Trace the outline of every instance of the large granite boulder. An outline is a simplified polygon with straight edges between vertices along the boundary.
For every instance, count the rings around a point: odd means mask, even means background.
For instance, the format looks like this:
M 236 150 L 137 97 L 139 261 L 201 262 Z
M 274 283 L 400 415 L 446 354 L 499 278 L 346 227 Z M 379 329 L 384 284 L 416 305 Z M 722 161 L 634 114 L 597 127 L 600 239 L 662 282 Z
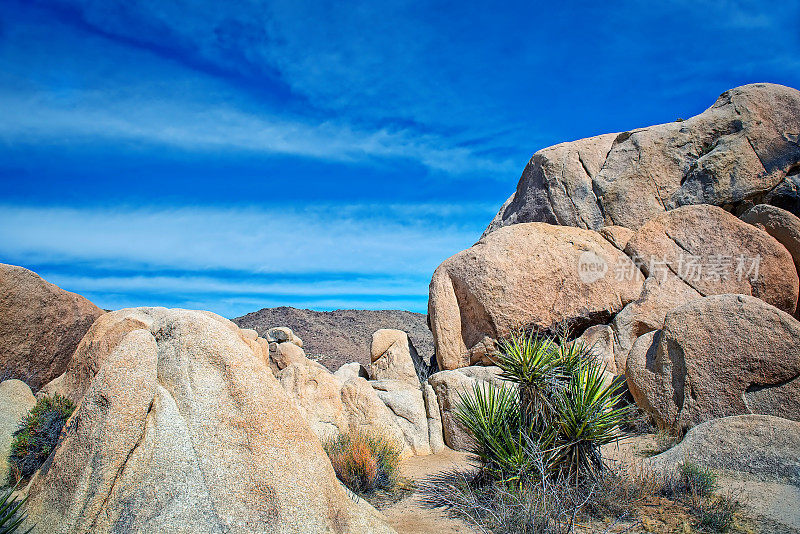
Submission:
M 400 380 L 418 387 L 419 381 L 415 365 L 414 358 L 420 360 L 406 333 L 395 329 L 380 329 L 373 333 L 370 350 L 371 354 L 371 377 L 376 380 L 385 379 Z
M 666 315 L 663 330 L 651 332 L 638 339 L 627 358 L 626 374 L 629 388 L 639 406 L 651 413 L 661 428 L 676 430 L 688 428 L 708 419 L 741 414 L 764 414 L 800 421 L 800 322 L 790 315 L 756 298 L 743 295 L 716 295 L 695 300 L 673 310 Z
M 653 219 L 639 229 L 627 244 L 625 251 L 642 269 L 647 275 L 662 279 L 672 274 L 703 296 L 726 293 L 751 295 L 790 313 L 795 311 L 798 298 L 798 277 L 791 255 L 776 239 L 718 207 L 706 205 L 681 207 Z
M 261 351 L 231 322 L 209 313 L 158 308 L 141 308 L 104 314 L 90 329 L 63 376 L 50 389 L 80 401 L 64 432 L 61 442 L 30 484 L 27 508 L 35 532 L 49 533 L 174 532 L 188 533 L 315 532 L 392 532 L 372 507 L 350 498 L 338 481 L 320 443 L 268 367 Z
M 741 216 L 742 220 L 768 233 L 785 247 L 792 256 L 796 269 L 800 274 L 800 218 L 785 210 L 771 205 L 761 204 L 750 209 Z
M 561 323 L 568 322 L 577 329 L 606 322 L 627 304 L 639 296 L 644 278 L 628 257 L 596 232 L 542 223 L 526 223 L 503 228 L 484 237 L 474 246 L 447 259 L 434 272 L 430 286 L 429 319 L 435 342 L 439 369 L 448 370 L 479 363 L 490 364 L 494 359 L 495 342 L 517 327 L 535 327 L 541 329 L 552 329 Z
M 609 134 L 546 148 L 534 154 L 523 173 L 515 192 L 502 207 L 487 229 L 486 234 L 507 225 L 528 222 L 544 222 L 599 230 L 602 226 L 619 225 L 635 229 L 664 212 L 684 205 L 709 204 L 735 208 L 747 200 L 761 196 L 767 197 L 791 175 L 796 175 L 800 156 L 800 91 L 780 85 L 759 83 L 731 89 L 720 96 L 711 108 L 687 120 L 653 126 L 617 134 Z M 767 202 L 786 202 L 788 191 Z
M 0 355 L 0 371 L 11 377 L 23 379 L 34 391 L 63 373 L 79 342 L 92 324 L 104 311 L 79 295 L 66 291 L 44 280 L 36 274 L 24 268 L 0 263 Z
M 435 394 L 441 414 L 441 421 L 444 444 L 454 450 L 469 451 L 473 449 L 475 442 L 467 429 L 461 424 L 456 415 L 456 411 L 461 401 L 462 396 L 471 394 L 475 385 L 489 383 L 499 386 L 505 383 L 500 377 L 501 371 L 497 366 L 471 366 L 452 370 L 448 370 L 437 372 L 429 377 L 429 384 Z
M 360 377 L 362 378 L 369 379 L 369 374 L 366 368 L 358 362 L 350 362 L 340 366 L 338 370 L 334 372 L 334 376 L 340 380 L 343 383 L 352 378 Z
M 645 461 L 646 468 L 659 472 L 676 470 L 683 462 L 691 462 L 712 469 L 747 473 L 763 480 L 771 480 L 800 485 L 800 422 L 767 415 L 739 415 L 710 420 L 692 428 L 678 445 Z
M 617 374 L 624 374 L 629 351 L 640 336 L 652 331 L 662 329 L 666 314 L 672 309 L 698 298 L 702 298 L 702 295 L 669 271 L 649 276 L 644 283 L 642 292 L 637 300 L 629 304 L 615 316 L 611 324 L 613 332 L 614 352 Z
M 8 461 L 14 432 L 18 430 L 21 419 L 35 406 L 36 400 L 31 390 L 24 382 L 14 379 L 0 382 L 0 486 L 4 486 L 9 477 L 10 467 Z

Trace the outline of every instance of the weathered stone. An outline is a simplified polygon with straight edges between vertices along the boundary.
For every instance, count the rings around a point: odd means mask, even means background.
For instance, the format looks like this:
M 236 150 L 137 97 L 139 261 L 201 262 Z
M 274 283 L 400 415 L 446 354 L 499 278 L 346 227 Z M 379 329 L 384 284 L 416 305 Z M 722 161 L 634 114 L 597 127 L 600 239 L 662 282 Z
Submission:
M 71 357 L 81 339 L 95 320 L 105 312 L 78 294 L 68 292 L 44 280 L 36 274 L 24 268 L 0 263 L 0 355 L 0 368 L 7 376 L 22 379 L 35 391 L 64 372 Z
M 448 259 L 437 268 L 430 283 L 429 318 L 436 346 L 436 354 L 440 370 L 453 369 L 480 362 L 492 363 L 495 357 L 486 347 L 518 327 L 555 328 L 561 323 L 568 322 L 577 329 L 607 322 L 613 315 L 639 296 L 644 278 L 628 257 L 595 232 L 571 227 L 562 227 L 541 223 L 516 224 L 493 232 L 472 247 Z
M 800 218 L 787 211 L 777 207 L 761 204 L 750 209 L 741 216 L 742 220 L 768 233 L 786 248 L 791 255 L 797 272 L 800 273 Z
M 597 360 L 604 365 L 606 371 L 615 375 L 620 374 L 624 374 L 624 368 L 617 369 L 615 357 L 615 342 L 613 329 L 607 325 L 596 325 L 585 330 L 583 334 L 575 340 L 575 343 L 583 345 L 586 349 L 590 350 Z
M 447 446 L 455 450 L 471 450 L 474 446 L 474 441 L 467 430 L 457 419 L 455 412 L 462 396 L 472 393 L 474 385 L 488 382 L 498 385 L 504 383 L 499 377 L 501 371 L 498 367 L 476 366 L 472 366 L 453 370 L 441 371 L 430 376 L 429 383 L 436 395 L 441 413 L 441 418 L 444 442 Z
M 427 381 L 424 385 L 424 396 L 427 420 L 428 420 L 428 431 L 430 447 L 433 454 L 437 454 L 445 449 L 443 434 L 441 413 L 436 394 L 432 386 Z
M 777 240 L 718 207 L 704 205 L 681 207 L 656 218 L 644 225 L 629 242 L 625 250 L 647 275 L 663 278 L 670 272 L 704 296 L 729 293 L 751 295 L 790 313 L 795 311 L 798 298 L 798 277 L 791 255 Z
M 790 174 L 796 174 L 800 156 L 800 146 L 797 135 L 800 130 L 800 92 L 784 86 L 760 83 L 743 86 L 724 92 L 712 107 L 691 119 L 556 145 L 537 152 L 529 162 L 512 197 L 508 199 L 487 229 L 486 233 L 511 224 L 530 222 L 545 222 L 597 230 L 604 225 L 619 225 L 635 229 L 666 211 L 685 205 L 708 204 L 723 206 L 734 206 L 748 199 L 768 194 Z
M 384 404 L 368 381 L 362 378 L 354 378 L 345 383 L 341 390 L 341 397 L 350 430 L 381 435 L 401 448 L 403 456 L 413 455 L 413 450 L 406 443 L 404 432 L 400 427 L 394 413 Z
M 374 379 L 390 379 L 403 381 L 418 387 L 419 381 L 412 355 L 412 348 L 407 334 L 403 331 L 390 329 L 381 329 L 373 333 L 371 345 L 371 374 Z
M 763 197 L 763 203 L 769 204 L 788 211 L 796 216 L 800 217 L 800 167 L 793 169 L 785 179 Z
M 284 342 L 280 343 L 270 343 L 269 348 L 269 357 L 279 371 L 284 369 L 290 365 L 295 364 L 311 365 L 327 371 L 323 366 L 307 358 L 302 348 L 291 342 Z
M 313 431 L 323 442 L 332 439 L 341 432 L 346 432 L 349 426 L 341 396 L 342 383 L 326 369 L 302 363 L 292 363 L 280 371 L 276 376 Z
M 58 387 L 61 393 L 80 401 L 50 459 L 32 479 L 26 508 L 35 532 L 59 533 L 164 532 L 207 533 L 375 531 L 391 532 L 372 508 L 350 499 L 337 480 L 322 446 L 260 356 L 254 353 L 238 330 L 234 333 L 224 319 L 197 312 L 148 308 L 104 314 L 87 333 Z
M 384 379 L 370 382 L 378 397 L 393 412 L 397 424 L 403 432 L 406 444 L 410 447 L 415 455 L 426 455 L 431 454 L 431 448 L 429 440 L 429 430 L 424 398 L 418 382 L 414 384 L 399 380 Z
M 245 339 L 255 340 L 259 337 L 257 332 L 255 330 L 251 329 L 240 329 L 243 337 L 247 338 Z
M 343 383 L 352 378 L 360 377 L 362 378 L 369 379 L 369 375 L 367 370 L 363 365 L 358 362 L 351 362 L 342 365 L 333 375 Z
M 4 485 L 9 475 L 10 467 L 8 462 L 14 433 L 19 428 L 19 424 L 23 417 L 34 407 L 36 400 L 30 388 L 24 382 L 14 379 L 0 382 L 0 486 Z
M 766 415 L 741 415 L 720 418 L 705 422 L 690 429 L 681 442 L 671 449 L 645 461 L 646 468 L 658 472 L 677 470 L 683 462 L 691 462 L 707 468 L 748 473 L 764 480 L 772 480 L 800 485 L 800 423 L 782 418 Z
M 604 225 L 604 216 L 595 195 L 593 183 L 618 134 L 606 134 L 548 147 L 535 153 L 527 165 L 518 184 L 516 192 L 506 201 L 485 232 L 484 236 L 496 229 L 518 223 L 537 222 L 573 226 L 590 229 L 598 229 Z
M 682 281 L 671 272 L 666 272 L 656 276 L 651 276 L 646 279 L 640 297 L 635 301 L 627 305 L 615 317 L 611 324 L 614 334 L 615 347 L 614 352 L 616 367 L 620 374 L 624 373 L 628 354 L 635 341 L 641 336 L 648 332 L 661 329 L 667 313 L 671 310 L 695 299 L 702 298 L 701 294 Z
M 635 233 L 635 231 L 625 227 L 613 225 L 604 227 L 599 230 L 599 233 L 613 245 L 620 250 L 624 250 L 629 241 Z
M 269 329 L 267 338 L 269 342 L 282 343 L 292 343 L 302 348 L 303 344 L 302 340 L 294 334 L 294 333 L 289 327 L 275 327 Z
M 732 415 L 753 414 L 771 415 L 800 421 L 800 322 L 788 314 L 753 297 L 742 295 L 718 295 L 695 300 L 668 312 L 661 332 L 648 334 L 637 341 L 628 357 L 626 374 L 629 388 L 639 406 L 651 413 L 660 427 L 679 430 L 690 427 L 708 419 Z

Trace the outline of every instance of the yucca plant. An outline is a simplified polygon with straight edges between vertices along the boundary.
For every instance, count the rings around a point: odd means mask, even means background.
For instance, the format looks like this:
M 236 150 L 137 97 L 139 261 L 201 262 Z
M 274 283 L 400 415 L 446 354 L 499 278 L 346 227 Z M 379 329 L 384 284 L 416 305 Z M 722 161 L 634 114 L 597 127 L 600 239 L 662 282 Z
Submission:
M 457 418 L 473 436 L 475 443 L 472 452 L 480 458 L 484 471 L 494 479 L 508 482 L 527 478 L 536 468 L 541 450 L 553 445 L 555 434 L 548 436 L 544 433 L 535 431 L 532 423 L 527 421 L 522 417 L 518 395 L 514 389 L 504 384 L 499 386 L 490 383 L 474 384 L 472 391 L 465 394 L 460 394 L 460 401 L 455 413 Z M 535 435 L 537 439 L 531 439 Z
M 551 339 L 532 333 L 527 334 L 523 331 L 516 331 L 500 343 L 500 356 L 498 364 L 502 371 L 501 378 L 518 385 L 519 404 L 522 418 L 530 424 L 536 424 L 541 427 L 548 426 L 554 407 L 552 401 L 554 391 L 569 378 L 564 371 L 558 347 Z
M 588 359 L 582 362 L 574 372 L 568 385 L 559 392 L 555 400 L 556 414 L 554 421 L 558 429 L 557 446 L 560 450 L 561 460 L 558 465 L 565 477 L 577 482 L 579 478 L 586 476 L 596 477 L 603 466 L 600 451 L 601 446 L 616 441 L 620 436 L 620 425 L 625 419 L 628 407 L 616 408 L 623 394 L 620 388 L 620 378 L 609 384 L 604 384 L 603 365 Z
M 568 341 L 565 335 L 557 341 L 533 333 L 528 334 L 516 332 L 501 344 L 501 356 L 498 363 L 502 370 L 501 378 L 517 385 L 517 391 L 510 387 L 487 384 L 475 386 L 471 392 L 461 396 L 455 414 L 476 440 L 475 452 L 482 461 L 485 471 L 495 479 L 523 481 L 536 471 L 534 465 L 544 466 L 544 472 L 557 477 L 577 481 L 584 477 L 597 475 L 603 466 L 599 447 L 617 439 L 626 410 L 615 408 L 621 396 L 618 381 L 605 385 L 603 378 L 604 368 L 584 345 Z
M 0 498 L 0 534 L 11 534 L 17 531 L 25 520 L 27 516 L 19 513 L 20 509 L 26 501 L 27 497 L 20 499 L 12 496 L 16 488 L 9 488 Z M 31 532 L 32 526 L 24 534 Z

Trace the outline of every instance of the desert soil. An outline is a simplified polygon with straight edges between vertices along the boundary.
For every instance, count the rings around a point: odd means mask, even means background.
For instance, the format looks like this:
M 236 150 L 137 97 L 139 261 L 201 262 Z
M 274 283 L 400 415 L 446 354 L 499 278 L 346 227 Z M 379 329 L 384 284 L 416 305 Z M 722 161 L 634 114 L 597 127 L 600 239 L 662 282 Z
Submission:
M 478 532 L 465 522 L 448 516 L 443 510 L 430 507 L 423 502 L 420 493 L 415 491 L 403 500 L 381 510 L 389 523 L 399 534 L 455 534 L 464 533 L 468 534 Z M 417 485 L 422 484 L 431 477 L 440 473 L 456 470 L 463 471 L 475 466 L 472 460 L 473 456 L 467 453 L 449 450 L 435 455 L 412 457 L 404 461 L 401 465 L 401 476 Z

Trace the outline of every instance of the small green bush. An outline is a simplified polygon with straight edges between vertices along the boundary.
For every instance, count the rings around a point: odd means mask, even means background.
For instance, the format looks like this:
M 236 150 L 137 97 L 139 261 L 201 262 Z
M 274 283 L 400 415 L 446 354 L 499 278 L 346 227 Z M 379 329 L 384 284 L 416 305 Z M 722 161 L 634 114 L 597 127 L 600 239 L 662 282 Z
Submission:
M 28 498 L 26 497 L 21 500 L 11 496 L 16 488 L 9 488 L 0 497 L 0 534 L 11 534 L 17 531 L 27 517 L 25 514 L 20 514 L 20 509 Z M 26 531 L 26 534 L 32 530 L 32 527 Z
M 397 484 L 401 447 L 381 434 L 353 431 L 348 433 L 341 433 L 337 437 L 326 442 L 323 447 L 328 455 L 338 479 L 354 492 L 358 494 L 364 494 L 379 489 L 392 490 Z
M 698 519 L 698 526 L 705 531 L 723 533 L 728 531 L 734 523 L 734 517 L 740 506 L 739 502 L 732 498 L 725 496 L 716 496 L 715 498 L 698 501 L 693 507 L 693 513 Z
M 681 497 L 686 496 L 694 498 L 699 498 L 708 496 L 712 494 L 716 488 L 716 475 L 710 470 L 691 462 L 686 462 L 680 465 L 676 473 L 670 476 L 665 480 L 663 493 L 668 497 Z
M 39 399 L 34 407 L 20 422 L 18 430 L 13 434 L 9 461 L 18 478 L 31 476 L 47 459 L 56 446 L 63 427 L 75 408 L 74 404 L 68 399 L 59 395 L 52 397 L 43 397 Z

